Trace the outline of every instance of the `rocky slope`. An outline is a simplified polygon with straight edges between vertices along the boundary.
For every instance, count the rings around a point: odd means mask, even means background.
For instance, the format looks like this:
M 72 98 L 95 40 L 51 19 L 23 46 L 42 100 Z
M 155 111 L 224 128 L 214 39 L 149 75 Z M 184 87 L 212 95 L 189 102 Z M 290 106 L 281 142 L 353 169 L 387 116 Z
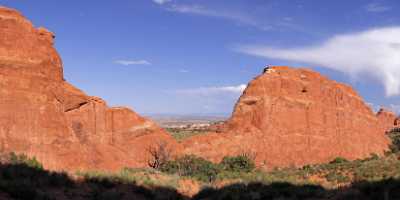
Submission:
M 146 166 L 149 159 L 147 148 L 160 142 L 168 144 L 173 151 L 177 143 L 166 133 L 152 122 L 138 115 L 128 108 L 109 108 L 101 98 L 89 96 L 65 81 L 63 77 L 62 61 L 53 46 L 54 34 L 43 28 L 36 28 L 18 12 L 12 9 L 0 7 L 0 132 L 0 151 L 4 152 L 11 151 L 37 157 L 47 169 L 64 170 L 84 170 L 88 169 L 107 170 L 118 170 L 119 168 L 132 166 L 139 167 Z
M 317 73 L 307 69 L 300 69 L 285 67 L 272 67 L 265 70 L 263 74 L 251 81 L 236 105 L 232 116 L 217 133 L 212 133 L 193 137 L 184 141 L 185 153 L 194 154 L 216 161 L 220 160 L 224 155 L 240 154 L 244 153 L 255 157 L 258 165 L 269 168 L 274 167 L 300 166 L 307 164 L 327 162 L 332 160 L 336 157 L 343 157 L 349 159 L 366 158 L 372 153 L 383 154 L 388 147 L 389 141 L 385 134 L 385 130 L 394 124 L 395 116 L 391 113 L 383 110 L 375 115 L 358 94 L 349 86 L 335 82 Z

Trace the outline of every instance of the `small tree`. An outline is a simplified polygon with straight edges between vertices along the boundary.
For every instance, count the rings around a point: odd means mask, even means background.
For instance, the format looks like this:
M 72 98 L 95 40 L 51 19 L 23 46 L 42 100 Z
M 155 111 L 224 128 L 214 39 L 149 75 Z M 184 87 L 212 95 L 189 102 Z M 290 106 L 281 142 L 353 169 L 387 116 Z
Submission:
M 1 162 L 13 165 L 25 165 L 29 167 L 39 169 L 43 169 L 43 165 L 34 157 L 31 158 L 24 154 L 17 154 L 13 152 L 12 152 L 7 155 L 2 155 Z
M 395 128 L 393 129 L 389 132 L 387 133 L 392 142 L 390 146 L 390 149 L 392 153 L 399 153 L 400 151 L 400 128 Z
M 253 159 L 248 156 L 244 154 L 237 156 L 228 156 L 224 157 L 220 164 L 221 164 L 221 166 L 224 170 L 236 172 L 250 172 L 254 170 L 255 168 L 255 164 Z
M 157 144 L 158 145 L 153 146 L 149 146 L 149 147 L 147 150 L 150 155 L 150 158 L 148 162 L 149 167 L 156 169 L 160 169 L 163 165 L 169 161 L 171 156 L 171 149 L 169 149 L 167 143 L 164 141 L 162 141 Z

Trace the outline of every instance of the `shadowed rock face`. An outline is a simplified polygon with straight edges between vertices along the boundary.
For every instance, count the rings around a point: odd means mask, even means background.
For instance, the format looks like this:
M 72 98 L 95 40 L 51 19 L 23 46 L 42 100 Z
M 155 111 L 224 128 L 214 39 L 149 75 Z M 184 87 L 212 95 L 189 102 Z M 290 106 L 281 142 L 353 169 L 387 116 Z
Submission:
M 306 69 L 300 69 L 285 67 L 273 67 L 268 69 L 261 75 L 251 81 L 236 105 L 232 116 L 218 133 L 212 133 L 187 139 L 184 143 L 186 153 L 193 153 L 215 161 L 219 160 L 225 155 L 244 153 L 249 153 L 255 156 L 258 165 L 272 167 L 301 166 L 301 165 L 331 161 L 337 156 L 353 159 L 368 157 L 372 153 L 383 154 L 388 147 L 389 141 L 385 134 L 385 130 L 394 124 L 395 117 L 388 112 L 381 112 L 377 117 L 357 93 L 348 86 L 328 79 L 313 71 Z
M 152 122 L 138 115 L 128 108 L 109 108 L 104 101 L 96 97 L 90 97 L 64 80 L 61 60 L 53 45 L 54 34 L 43 28 L 36 28 L 18 12 L 9 8 L 0 7 L 0 147 L 0 151 L 12 151 L 35 156 L 43 163 L 46 168 L 60 170 L 79 170 L 91 169 L 118 170 L 119 168 L 132 166 L 139 167 L 147 166 L 149 145 L 154 145 L 161 141 L 167 142 L 172 150 L 177 146 L 176 142 L 166 133 Z

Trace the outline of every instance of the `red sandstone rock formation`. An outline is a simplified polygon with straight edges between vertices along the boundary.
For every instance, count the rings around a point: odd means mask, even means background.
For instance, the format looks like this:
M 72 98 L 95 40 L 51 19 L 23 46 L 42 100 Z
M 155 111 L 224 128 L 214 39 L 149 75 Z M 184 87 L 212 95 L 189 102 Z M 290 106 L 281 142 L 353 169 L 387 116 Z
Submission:
M 400 125 L 400 117 L 397 117 L 395 120 L 394 125 L 395 127 L 399 127 Z
M 146 167 L 149 157 L 147 150 L 151 145 L 155 145 L 159 142 L 166 142 L 173 151 L 177 144 L 172 137 L 156 126 L 153 122 L 141 117 L 128 108 L 109 108 L 104 101 L 96 97 L 90 97 L 64 80 L 61 60 L 53 45 L 54 34 L 43 28 L 36 28 L 18 12 L 9 8 L 0 7 L 0 139 L 0 151 L 5 152 L 13 151 L 35 156 L 43 163 L 46 168 L 58 170 L 83 170 L 87 169 L 108 170 L 117 170 L 123 167 Z
M 382 108 L 377 112 L 377 114 L 376 115 L 379 120 L 381 125 L 385 130 L 389 130 L 396 126 L 397 126 L 397 117 L 395 113 L 389 110 Z
M 298 69 L 286 67 L 273 67 L 266 70 L 263 74 L 251 81 L 236 105 L 232 116 L 218 133 L 213 133 L 192 137 L 183 142 L 185 153 L 192 153 L 216 161 L 220 160 L 223 156 L 244 153 L 249 153 L 255 155 L 257 164 L 261 166 L 274 167 L 301 166 L 301 165 L 331 161 L 336 157 L 344 157 L 348 159 L 354 159 L 367 157 L 372 153 L 382 154 L 387 149 L 389 141 L 385 134 L 385 129 L 389 124 L 393 125 L 395 119 L 386 112 L 375 115 L 358 94 L 349 86 L 332 81 L 317 73 L 307 69 Z
M 262 75 L 253 80 L 237 103 L 232 117 L 217 133 L 195 136 L 182 142 L 185 148 L 182 152 L 174 139 L 152 122 L 144 118 L 127 108 L 109 108 L 101 98 L 88 96 L 64 80 L 61 60 L 53 46 L 54 34 L 43 28 L 37 29 L 19 13 L 14 10 L 0 7 L 0 151 L 4 152 L 13 151 L 37 157 L 48 169 L 65 170 L 81 170 L 90 169 L 117 170 L 122 167 L 145 167 L 149 159 L 148 148 L 162 142 L 168 144 L 172 151 L 183 153 L 192 153 L 216 161 L 227 155 L 236 155 L 244 152 L 255 156 L 258 165 L 267 167 L 311 164 L 329 161 L 338 156 L 350 159 L 367 157 L 371 153 L 383 153 L 389 142 L 383 132 L 397 120 L 392 113 L 381 111 L 376 116 L 357 94 L 348 86 L 337 83 L 309 70 L 284 67 L 274 67 L 269 69 Z

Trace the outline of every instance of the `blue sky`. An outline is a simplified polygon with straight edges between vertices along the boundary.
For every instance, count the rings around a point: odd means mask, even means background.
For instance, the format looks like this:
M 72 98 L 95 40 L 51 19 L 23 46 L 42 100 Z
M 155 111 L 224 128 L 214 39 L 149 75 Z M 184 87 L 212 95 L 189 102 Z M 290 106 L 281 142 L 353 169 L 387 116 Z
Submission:
M 344 0 L 330 1 L 308 0 L 166 0 L 121 0 L 117 1 L 71 0 L 65 1 L 43 0 L 0 0 L 0 4 L 17 9 L 32 21 L 35 26 L 43 26 L 56 33 L 56 47 L 63 59 L 65 76 L 67 80 L 91 95 L 103 97 L 111 106 L 118 105 L 129 106 L 140 113 L 201 114 L 229 114 L 245 85 L 253 78 L 260 73 L 265 65 L 279 65 L 308 66 L 335 80 L 352 85 L 373 107 L 384 106 L 400 112 L 400 11 L 400 2 L 396 0 L 389 1 L 379 0 Z

